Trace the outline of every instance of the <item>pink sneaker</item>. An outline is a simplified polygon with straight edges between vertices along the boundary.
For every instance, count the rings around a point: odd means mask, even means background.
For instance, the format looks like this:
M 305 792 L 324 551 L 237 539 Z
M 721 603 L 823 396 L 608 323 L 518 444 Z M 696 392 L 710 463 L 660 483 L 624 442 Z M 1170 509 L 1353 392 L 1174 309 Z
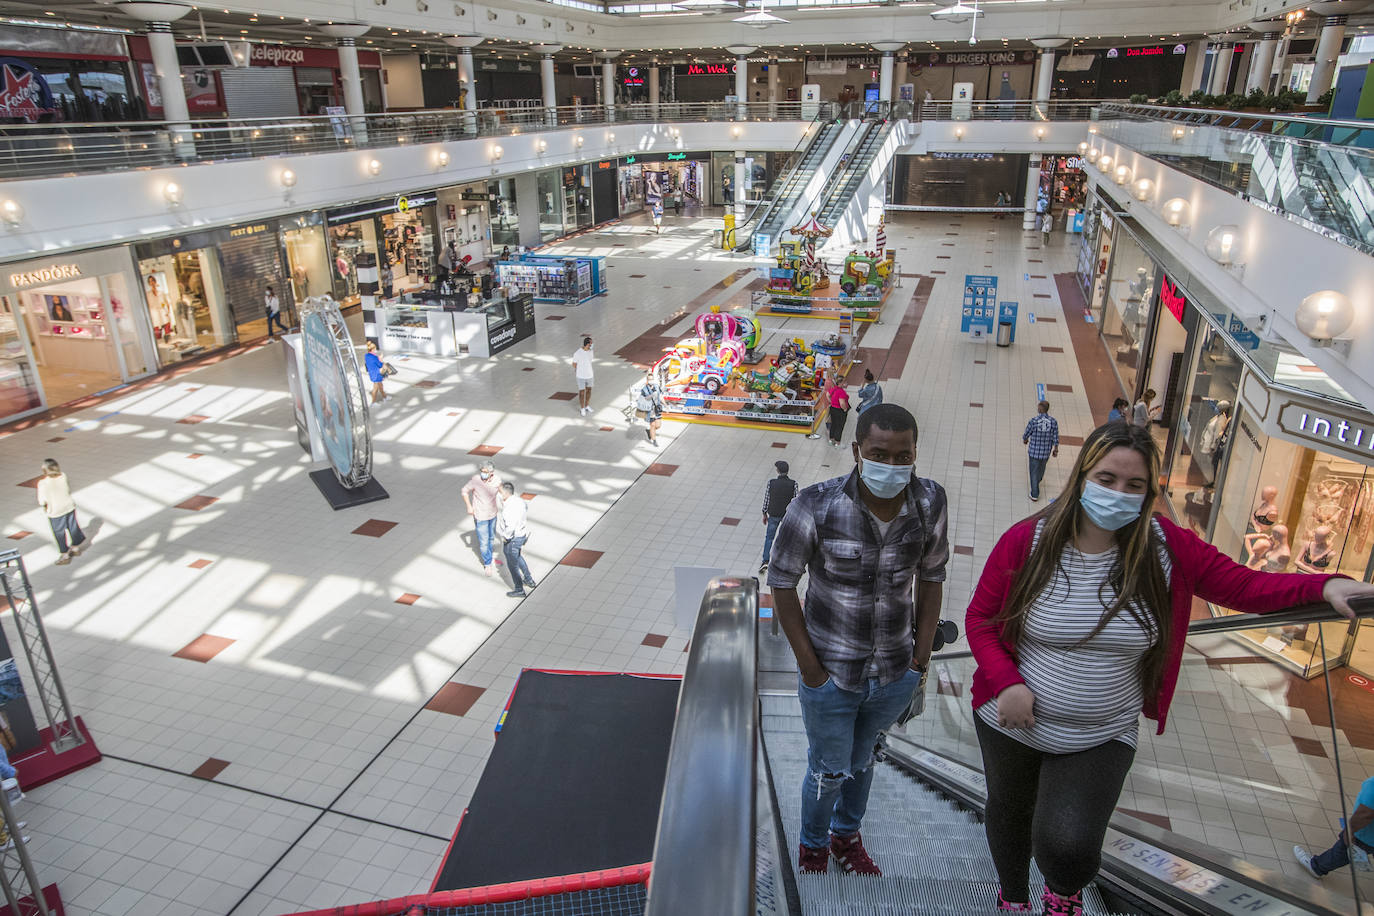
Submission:
M 1042 896 L 1043 910 L 1044 916 L 1082 916 L 1082 903 L 1080 894 L 1075 894 L 1068 896 L 1061 896 L 1051 891 L 1047 888 Z
M 1015 902 L 1007 900 L 1002 889 L 999 886 L 997 904 L 997 910 L 1005 911 L 1031 912 L 1032 908 L 1030 902 Z

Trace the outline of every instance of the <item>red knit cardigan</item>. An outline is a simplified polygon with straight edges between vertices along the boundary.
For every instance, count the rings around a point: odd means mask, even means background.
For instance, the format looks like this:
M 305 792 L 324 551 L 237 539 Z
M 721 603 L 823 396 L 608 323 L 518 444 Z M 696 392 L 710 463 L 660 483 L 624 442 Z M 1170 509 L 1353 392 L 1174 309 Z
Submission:
M 1279 574 L 1254 571 L 1229 559 L 1192 532 L 1156 514 L 1163 531 L 1172 562 L 1170 585 L 1173 625 L 1159 694 L 1145 698 L 1143 713 L 1158 722 L 1158 733 L 1162 734 L 1180 670 L 1194 595 L 1231 609 L 1262 613 L 1320 601 L 1325 582 L 1338 576 L 1300 573 Z M 976 664 L 971 691 L 975 710 L 1011 685 L 1023 683 L 1016 664 L 1015 648 L 1002 638 L 1002 625 L 994 619 L 1000 612 L 1016 574 L 1029 556 L 1038 518 L 1032 517 L 1016 524 L 1003 535 L 989 556 L 966 614 L 966 632 Z

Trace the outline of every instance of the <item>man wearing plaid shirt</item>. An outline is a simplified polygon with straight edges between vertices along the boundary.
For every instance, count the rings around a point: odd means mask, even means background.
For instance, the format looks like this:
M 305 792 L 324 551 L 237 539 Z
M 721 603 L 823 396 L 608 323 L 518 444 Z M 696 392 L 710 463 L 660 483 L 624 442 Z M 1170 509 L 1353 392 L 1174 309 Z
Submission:
M 1023 444 L 1027 444 L 1029 460 L 1030 495 L 1031 501 L 1038 501 L 1040 494 L 1040 487 L 1049 457 L 1058 455 L 1059 436 L 1057 421 L 1049 415 L 1050 403 L 1044 399 L 1038 402 L 1038 413 L 1028 421 L 1023 437 Z
M 768 578 L 777 618 L 798 661 L 798 694 L 809 745 L 807 772 L 802 785 L 801 871 L 825 872 L 832 854 L 843 871 L 880 876 L 881 872 L 863 848 L 860 831 L 872 780 L 873 750 L 878 732 L 891 726 L 910 704 L 923 682 L 939 617 L 948 555 L 946 494 L 940 484 L 914 475 L 917 429 L 913 415 L 896 404 L 883 403 L 860 414 L 852 450 L 857 467 L 848 474 L 805 488 L 791 503 L 775 538 Z M 796 588 L 803 574 L 809 574 L 804 610 Z

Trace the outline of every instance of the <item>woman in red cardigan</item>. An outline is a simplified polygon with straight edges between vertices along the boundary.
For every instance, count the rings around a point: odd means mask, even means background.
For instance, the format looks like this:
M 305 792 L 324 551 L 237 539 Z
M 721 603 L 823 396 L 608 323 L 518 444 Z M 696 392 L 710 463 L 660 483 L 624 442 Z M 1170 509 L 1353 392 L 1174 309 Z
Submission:
M 1194 595 L 1236 610 L 1263 612 L 1323 600 L 1353 619 L 1349 598 L 1374 594 L 1374 586 L 1335 576 L 1260 573 L 1230 560 L 1188 530 L 1146 511 L 1159 495 L 1160 458 L 1149 430 L 1118 421 L 1096 429 L 1084 444 L 1064 492 L 1048 508 L 1006 531 L 989 557 L 967 613 L 967 634 L 977 665 L 971 690 L 988 789 L 985 829 L 1000 881 L 999 910 L 1030 911 L 1029 868 L 1032 853 L 1045 878 L 1045 916 L 1077 916 L 1081 911 L 1080 891 L 1097 874 L 1105 831 L 1134 756 L 1140 711 L 1163 728 L 1178 676 Z

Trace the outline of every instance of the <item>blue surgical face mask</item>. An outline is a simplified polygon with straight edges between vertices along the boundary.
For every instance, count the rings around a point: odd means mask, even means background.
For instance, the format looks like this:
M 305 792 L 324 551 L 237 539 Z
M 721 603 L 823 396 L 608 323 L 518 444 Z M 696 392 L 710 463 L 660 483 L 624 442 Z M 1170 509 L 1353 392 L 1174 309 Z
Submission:
M 892 498 L 901 493 L 911 479 L 914 469 L 914 464 L 894 465 L 861 458 L 860 476 L 869 491 L 879 498 Z
M 1145 494 L 1136 494 L 1126 493 L 1105 487 L 1090 480 L 1085 480 L 1080 498 L 1080 505 L 1093 523 L 1105 530 L 1116 531 L 1134 522 L 1141 514 L 1144 504 Z

